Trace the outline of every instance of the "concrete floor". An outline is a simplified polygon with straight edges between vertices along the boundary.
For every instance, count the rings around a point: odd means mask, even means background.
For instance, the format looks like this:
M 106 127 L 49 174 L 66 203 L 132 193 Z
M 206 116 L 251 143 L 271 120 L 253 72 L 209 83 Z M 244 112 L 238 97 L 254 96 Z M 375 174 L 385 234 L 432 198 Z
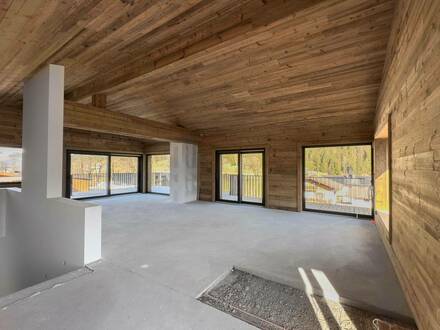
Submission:
M 391 265 L 372 222 L 345 217 L 305 212 L 299 213 L 265 209 L 260 207 L 217 203 L 196 202 L 183 205 L 173 204 L 168 196 L 135 194 L 93 200 L 103 206 L 103 261 L 91 266 L 94 271 L 55 279 L 15 296 L 0 300 L 0 329 L 248 329 L 250 325 L 197 301 L 195 297 L 217 278 L 235 266 L 267 278 L 327 295 L 334 298 L 341 297 L 354 303 L 402 315 L 410 315 Z

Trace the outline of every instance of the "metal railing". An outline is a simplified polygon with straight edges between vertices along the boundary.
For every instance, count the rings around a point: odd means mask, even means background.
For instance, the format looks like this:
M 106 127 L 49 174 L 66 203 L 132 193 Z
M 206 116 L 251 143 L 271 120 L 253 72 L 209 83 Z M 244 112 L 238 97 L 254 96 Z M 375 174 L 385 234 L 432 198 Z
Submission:
M 261 199 L 263 194 L 263 175 L 242 175 L 241 178 L 242 193 L 242 197 Z M 238 175 L 228 174 L 222 174 L 221 183 L 221 193 L 226 194 L 232 196 L 238 196 Z
M 105 173 L 76 173 L 71 175 L 71 187 L 72 195 L 77 195 L 81 194 L 87 197 L 87 193 L 93 194 L 102 193 L 106 194 L 108 189 L 108 175 Z M 138 173 L 112 173 L 110 177 L 111 183 L 110 189 L 114 192 L 123 192 L 136 191 L 138 186 Z
M 107 174 L 99 173 L 76 173 L 71 175 L 71 187 L 72 195 L 76 193 L 80 193 L 99 192 L 99 191 L 106 192 L 107 190 L 107 182 L 108 178 Z
M 133 187 L 137 187 L 138 183 L 138 173 L 112 173 L 111 176 L 111 182 L 112 186 L 117 186 L 123 189 L 124 188 Z
M 151 175 L 151 186 L 168 187 L 170 183 L 170 173 L 162 172 L 152 172 Z
M 340 176 L 310 176 L 306 178 L 306 182 L 305 191 L 308 192 L 315 193 L 314 195 L 310 194 L 310 196 L 316 196 L 313 198 L 320 199 L 322 202 L 329 201 L 327 197 L 322 196 L 332 196 L 332 192 L 334 194 L 335 198 L 341 202 L 351 203 L 352 200 L 371 200 L 372 196 L 372 189 L 371 178 L 370 176 L 362 177 L 356 177 L 352 178 Z
M 371 176 L 356 177 L 334 176 L 307 176 L 305 179 L 305 199 L 306 207 L 309 208 L 340 212 L 344 212 L 360 214 L 371 214 L 372 205 L 373 191 Z

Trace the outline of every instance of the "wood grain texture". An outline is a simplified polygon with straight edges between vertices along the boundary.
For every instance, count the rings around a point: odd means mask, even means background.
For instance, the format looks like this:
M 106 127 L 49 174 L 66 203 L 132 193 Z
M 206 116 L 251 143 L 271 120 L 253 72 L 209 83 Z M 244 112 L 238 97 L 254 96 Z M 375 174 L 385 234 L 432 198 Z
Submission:
M 144 150 L 142 151 L 146 154 L 169 154 L 170 152 L 170 143 L 165 142 L 162 142 L 158 143 L 148 143 L 144 145 Z
M 8 146 L 10 147 L 21 146 L 22 136 L 22 112 L 13 107 L 4 106 L 0 106 L 0 146 Z
M 89 104 L 91 95 L 106 92 L 106 108 L 113 111 L 180 126 L 206 134 L 217 133 L 223 130 L 296 121 L 324 120 L 339 125 L 347 115 L 358 121 L 373 118 L 394 7 L 394 0 L 221 0 L 160 0 L 140 1 L 88 0 L 66 1 L 38 0 L 12 0 L 2 3 L 0 11 L 0 103 L 20 106 L 22 82 L 42 66 L 49 63 L 65 65 L 66 97 Z
M 139 39 L 177 17 L 197 4 L 200 0 L 137 1 L 89 0 L 67 1 L 39 0 L 12 0 L 2 4 L 0 18 L 0 34 L 1 38 L 0 49 L 1 56 L 0 103 L 14 103 L 20 100 L 23 80 L 27 78 L 40 67 L 49 63 L 65 65 L 66 69 L 66 89 L 72 88 L 93 78 L 97 79 L 100 73 L 114 68 L 117 63 L 122 64 L 127 61 L 133 48 L 128 47 L 130 44 L 135 47 Z
M 64 127 L 89 131 L 96 132 L 119 135 L 139 139 L 197 143 L 201 139 L 198 135 L 186 129 L 172 125 L 158 122 L 124 114 L 110 111 L 92 106 L 68 101 L 64 102 Z
M 301 173 L 298 166 L 301 158 L 301 146 L 305 145 L 371 142 L 373 135 L 373 127 L 371 122 L 351 123 L 349 126 L 345 125 L 321 126 L 316 122 L 308 127 L 293 125 L 269 126 L 231 132 L 226 135 L 220 134 L 205 137 L 199 145 L 199 199 L 210 201 L 215 200 L 215 151 L 229 149 L 264 148 L 266 153 L 266 194 L 265 199 L 267 207 L 297 211 L 299 207 L 298 198 Z
M 64 130 L 64 149 L 77 150 L 97 151 L 108 152 L 133 153 L 143 154 L 146 145 L 145 141 L 138 140 L 122 136 L 100 133 L 91 132 L 66 128 Z
M 196 143 L 200 140 L 200 136 L 195 133 L 183 128 L 168 124 L 153 121 L 120 113 L 112 112 L 105 109 L 73 102 L 65 101 L 64 106 L 64 127 L 92 132 L 111 134 L 142 140 L 149 142 L 154 141 L 171 141 Z M 10 145 L 21 144 L 21 126 L 22 118 L 20 109 L 6 106 L 0 107 L 0 143 Z
M 397 272 L 420 329 L 440 329 L 440 135 L 440 2 L 435 0 L 414 1 L 400 0 L 398 5 L 389 46 L 383 84 L 380 95 L 376 120 L 376 133 L 387 123 L 388 114 L 391 113 L 392 161 L 392 248 Z
M 306 121 L 316 119 L 329 120 L 337 125 L 346 114 L 361 119 L 369 116 L 373 119 L 393 10 L 393 1 L 374 2 L 370 1 L 325 1 L 293 13 L 273 22 L 262 28 L 252 29 L 194 55 L 180 59 L 129 82 L 122 84 L 111 91 L 108 102 L 109 109 L 153 119 L 177 124 L 207 134 L 223 130 L 258 125 L 283 123 L 287 121 Z

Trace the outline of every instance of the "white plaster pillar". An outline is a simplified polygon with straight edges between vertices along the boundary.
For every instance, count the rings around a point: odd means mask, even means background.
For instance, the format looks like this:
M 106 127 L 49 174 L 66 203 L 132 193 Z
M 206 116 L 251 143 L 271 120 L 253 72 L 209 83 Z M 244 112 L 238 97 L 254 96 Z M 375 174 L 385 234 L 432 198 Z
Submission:
M 63 144 L 64 84 L 64 67 L 50 64 L 24 83 L 23 104 L 23 142 L 22 191 L 9 189 L 6 193 L 6 236 L 9 250 L 13 252 L 17 271 L 10 276 L 15 279 L 13 289 L 19 289 L 71 271 L 101 258 L 101 206 L 62 198 Z M 4 201 L 4 192 L 0 196 Z M 8 254 L 4 259 L 10 259 Z M 2 216 L 0 211 L 0 222 Z
M 172 200 L 178 203 L 184 203 L 197 200 L 197 145 L 182 143 L 172 143 L 170 145 L 171 178 L 170 183 L 170 193 Z
M 49 65 L 40 71 L 24 84 L 23 101 L 23 137 L 22 141 L 23 151 L 23 177 L 22 192 L 36 197 L 47 198 L 62 197 L 63 118 L 64 110 L 64 67 L 56 65 Z

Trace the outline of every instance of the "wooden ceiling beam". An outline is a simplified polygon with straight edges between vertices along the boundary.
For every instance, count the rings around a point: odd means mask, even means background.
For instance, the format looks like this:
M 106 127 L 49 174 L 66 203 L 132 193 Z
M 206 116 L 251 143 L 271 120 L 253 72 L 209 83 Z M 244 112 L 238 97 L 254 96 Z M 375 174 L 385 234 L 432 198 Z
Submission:
M 64 110 L 64 127 L 89 131 L 94 132 L 105 133 L 117 135 L 144 140 L 170 141 L 179 142 L 198 143 L 201 137 L 193 132 L 183 128 L 137 117 L 111 111 L 96 107 L 68 101 L 65 101 Z
M 286 20 L 293 19 L 296 13 L 319 3 L 319 0 L 299 0 L 295 1 L 275 0 L 266 1 L 256 0 L 250 0 L 248 5 L 241 8 L 240 22 L 208 37 L 170 53 L 166 53 L 167 47 L 162 51 L 161 49 L 155 52 L 165 56 L 155 60 L 148 60 L 145 56 L 141 56 L 130 62 L 125 64 L 123 70 L 119 70 L 106 73 L 97 81 L 92 81 L 77 88 L 67 93 L 66 98 L 73 101 L 81 100 L 94 94 L 105 92 L 108 93 L 114 88 L 123 88 L 122 86 L 128 83 L 135 83 L 136 79 L 143 78 L 153 72 L 162 68 L 175 65 L 178 63 L 182 65 L 189 65 L 200 55 L 206 54 L 212 50 L 215 51 L 224 47 L 230 49 L 235 43 L 240 44 L 246 39 L 248 43 L 253 41 L 253 37 L 266 33 L 269 29 L 278 24 L 282 24 Z M 234 11 L 230 16 L 238 14 Z M 259 7 L 256 7 L 255 3 L 259 3 Z

